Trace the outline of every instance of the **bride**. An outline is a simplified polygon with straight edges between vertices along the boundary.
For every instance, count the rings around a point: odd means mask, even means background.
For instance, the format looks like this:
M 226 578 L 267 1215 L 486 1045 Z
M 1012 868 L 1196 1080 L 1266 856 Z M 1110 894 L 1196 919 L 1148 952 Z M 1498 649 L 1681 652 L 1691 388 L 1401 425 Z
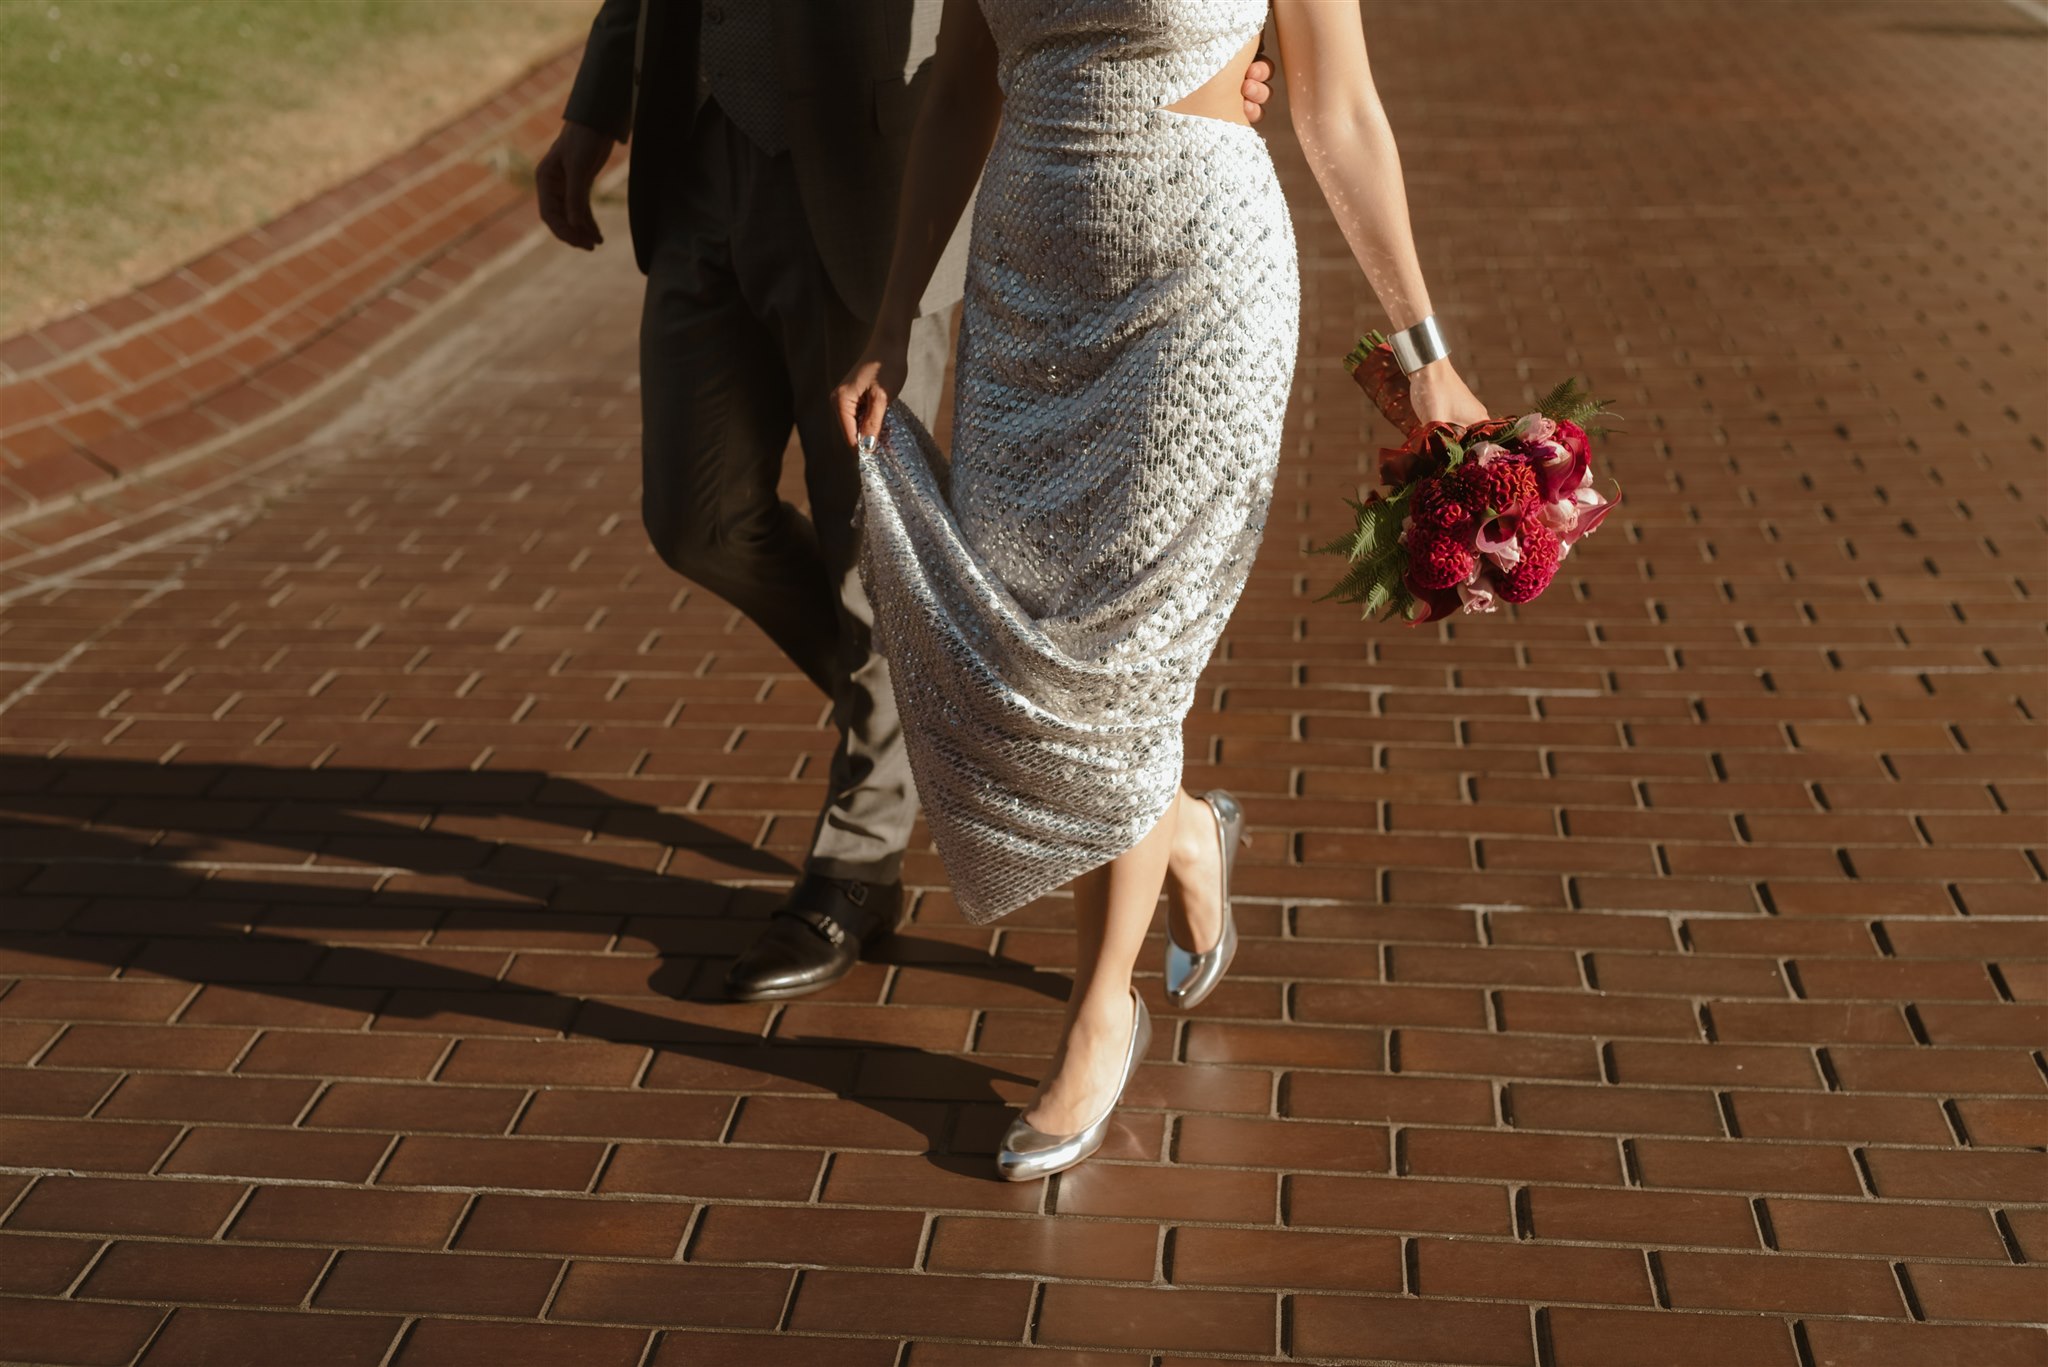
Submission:
M 1079 955 L 1060 1042 L 1039 1087 L 1004 1136 L 996 1167 L 1010 1181 L 1045 1177 L 1093 1154 L 1150 1039 L 1149 1014 L 1131 979 L 1163 886 L 1169 898 L 1164 1000 L 1189 1010 L 1215 988 L 1237 947 L 1228 888 L 1245 815 L 1227 791 L 1183 791 L 1181 723 L 1263 535 L 1296 353 L 1299 287 L 1292 225 L 1263 139 L 1245 122 L 1239 88 L 1269 14 L 1264 0 L 946 0 L 929 91 L 913 134 L 885 303 L 863 358 L 835 392 L 848 438 L 861 451 L 862 570 L 896 688 L 916 789 L 963 915 L 980 924 L 1069 886 Z M 1478 421 L 1486 411 L 1452 369 L 1433 323 L 1410 232 L 1397 152 L 1372 83 L 1357 5 L 1330 0 L 1273 0 L 1294 128 L 1346 240 L 1393 323 L 1419 420 Z M 974 205 L 949 462 L 909 411 L 889 402 L 904 380 L 909 323 L 940 252 L 971 197 Z

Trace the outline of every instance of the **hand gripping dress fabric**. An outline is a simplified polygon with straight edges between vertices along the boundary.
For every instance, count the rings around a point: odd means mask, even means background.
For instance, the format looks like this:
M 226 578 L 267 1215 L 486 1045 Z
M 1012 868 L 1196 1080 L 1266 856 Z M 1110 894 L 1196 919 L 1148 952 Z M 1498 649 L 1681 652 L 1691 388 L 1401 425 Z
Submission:
M 911 413 L 892 403 L 876 447 L 861 456 L 862 573 L 898 699 L 915 786 L 963 916 L 985 924 L 1127 851 L 1162 818 L 1182 778 L 1182 723 L 1264 534 L 1297 347 L 1299 284 L 1293 229 L 1264 140 L 1250 126 L 1167 110 L 1217 74 L 1262 28 L 1267 0 L 982 0 L 998 55 L 1004 110 L 976 200 L 958 352 L 950 463 Z

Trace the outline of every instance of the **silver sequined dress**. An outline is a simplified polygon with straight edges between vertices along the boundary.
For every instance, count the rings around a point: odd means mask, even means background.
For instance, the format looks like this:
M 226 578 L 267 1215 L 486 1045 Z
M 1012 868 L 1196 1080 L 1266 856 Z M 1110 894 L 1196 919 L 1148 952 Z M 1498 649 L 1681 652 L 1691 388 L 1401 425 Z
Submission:
M 949 492 L 935 478 L 931 438 L 908 412 L 892 404 L 878 449 L 862 458 L 862 571 L 900 707 L 916 790 L 964 916 L 983 923 L 1016 909 L 1130 848 L 1162 817 L 1182 777 L 1182 721 L 1263 535 L 1296 353 L 1299 285 L 1292 225 L 1263 139 L 1249 126 L 1164 110 L 1208 82 L 1262 28 L 1268 0 L 982 0 L 998 53 L 1004 111 L 976 202 L 958 356 Z

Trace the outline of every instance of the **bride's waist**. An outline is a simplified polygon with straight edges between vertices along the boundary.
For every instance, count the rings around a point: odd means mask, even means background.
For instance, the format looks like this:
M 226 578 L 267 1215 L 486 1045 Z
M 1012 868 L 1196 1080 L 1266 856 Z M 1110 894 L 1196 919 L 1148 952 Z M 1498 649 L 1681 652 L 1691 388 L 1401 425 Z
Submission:
M 1172 201 L 1193 204 L 1218 189 L 1255 199 L 1281 196 L 1277 176 L 1263 139 L 1250 126 L 1165 111 L 1154 111 L 1127 126 L 1076 128 L 1042 124 L 1006 123 L 992 147 L 982 178 L 982 196 L 999 198 L 1018 208 L 1038 204 L 1072 214 L 1095 208 L 1119 210 Z
M 1075 109 L 1064 106 L 1020 107 L 1013 103 L 1005 106 L 992 156 L 1005 152 L 1046 156 L 1128 156 L 1186 146 L 1192 139 L 1221 147 L 1251 144 L 1264 151 L 1264 139 L 1247 123 L 1162 108 L 1121 106 L 1100 110 Z

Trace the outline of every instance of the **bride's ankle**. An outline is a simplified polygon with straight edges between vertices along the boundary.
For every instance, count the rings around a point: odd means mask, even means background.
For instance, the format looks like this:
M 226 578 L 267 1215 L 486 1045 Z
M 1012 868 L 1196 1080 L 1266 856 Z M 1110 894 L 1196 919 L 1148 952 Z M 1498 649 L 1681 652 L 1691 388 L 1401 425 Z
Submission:
M 1090 992 L 1076 1005 L 1069 1022 L 1069 1031 L 1114 1034 L 1121 1030 L 1127 1030 L 1135 1012 L 1130 989 L 1127 985 L 1117 991 Z

